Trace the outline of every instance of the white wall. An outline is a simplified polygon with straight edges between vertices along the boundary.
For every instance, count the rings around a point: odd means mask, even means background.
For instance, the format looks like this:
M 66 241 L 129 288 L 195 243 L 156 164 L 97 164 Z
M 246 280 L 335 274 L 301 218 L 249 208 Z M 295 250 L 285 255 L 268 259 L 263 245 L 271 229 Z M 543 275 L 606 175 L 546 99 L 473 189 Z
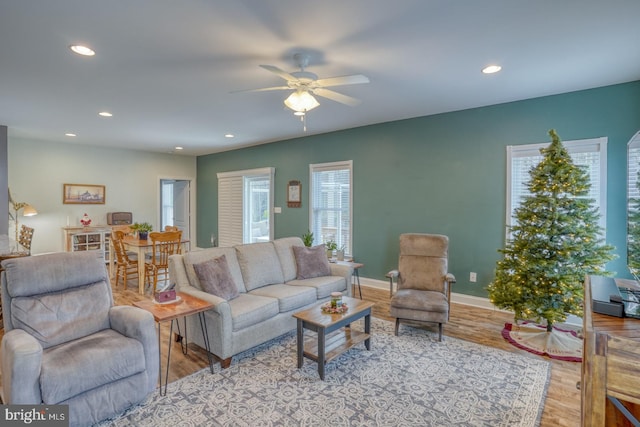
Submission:
M 114 211 L 133 211 L 133 220 L 139 222 L 147 221 L 154 225 L 154 230 L 159 228 L 159 183 L 161 178 L 175 178 L 192 180 L 191 236 L 195 236 L 196 157 L 179 155 L 104 148 L 88 147 L 77 144 L 54 143 L 10 138 L 8 144 L 8 181 L 14 200 L 31 204 L 38 212 L 37 216 L 19 218 L 20 223 L 35 228 L 32 250 L 34 254 L 64 250 L 62 227 L 69 225 L 80 225 L 79 221 L 85 212 L 91 217 L 93 225 L 106 225 L 106 213 Z M 105 205 L 88 205 L 62 204 L 63 183 L 82 184 L 97 184 L 106 186 Z M 14 232 L 13 222 L 9 223 L 9 234 Z

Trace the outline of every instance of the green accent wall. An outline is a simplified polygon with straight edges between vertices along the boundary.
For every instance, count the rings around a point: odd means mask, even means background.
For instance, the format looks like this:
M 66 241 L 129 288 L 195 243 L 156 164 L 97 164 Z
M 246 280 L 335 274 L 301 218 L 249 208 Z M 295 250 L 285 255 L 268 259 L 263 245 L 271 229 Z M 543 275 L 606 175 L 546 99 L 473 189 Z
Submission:
M 640 81 L 606 87 L 374 125 L 271 143 L 253 147 L 197 157 L 197 246 L 208 247 L 212 233 L 217 235 L 217 172 L 275 166 L 275 206 L 282 206 L 282 214 L 275 214 L 275 237 L 300 236 L 308 229 L 308 212 L 309 164 L 348 160 L 353 160 L 353 245 L 355 258 L 366 265 L 360 272 L 362 277 L 384 280 L 385 273 L 397 266 L 399 234 L 406 232 L 444 233 L 450 237 L 449 269 L 457 278 L 454 292 L 483 297 L 487 296 L 485 287 L 490 282 L 505 239 L 506 146 L 548 142 L 548 130 L 554 127 L 563 141 L 608 136 L 607 168 L 607 242 L 616 246 L 619 258 L 607 266 L 621 277 L 630 277 L 626 267 L 626 143 L 640 128 Z M 302 180 L 303 208 L 286 208 L 286 183 L 290 180 Z M 470 271 L 477 272 L 478 283 L 469 283 Z

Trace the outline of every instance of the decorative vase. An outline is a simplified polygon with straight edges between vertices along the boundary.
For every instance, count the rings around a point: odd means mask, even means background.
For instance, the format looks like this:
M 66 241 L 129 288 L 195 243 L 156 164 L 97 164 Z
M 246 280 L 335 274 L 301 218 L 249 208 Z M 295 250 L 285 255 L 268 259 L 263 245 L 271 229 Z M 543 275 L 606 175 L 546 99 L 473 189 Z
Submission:
M 147 240 L 148 236 L 148 232 L 144 231 L 139 231 L 138 234 L 139 240 Z
M 337 250 L 336 253 L 336 257 L 338 261 L 344 261 L 344 251 L 342 250 Z

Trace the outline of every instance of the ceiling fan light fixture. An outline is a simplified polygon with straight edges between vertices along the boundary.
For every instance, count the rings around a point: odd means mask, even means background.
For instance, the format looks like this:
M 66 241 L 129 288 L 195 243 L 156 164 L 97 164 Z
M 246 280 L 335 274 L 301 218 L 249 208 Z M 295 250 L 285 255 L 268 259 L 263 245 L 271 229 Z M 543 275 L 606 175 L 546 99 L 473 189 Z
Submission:
M 284 102 L 287 107 L 296 112 L 304 113 L 313 109 L 320 105 L 318 101 L 307 91 L 303 90 L 304 91 L 296 91 L 291 94 Z
M 482 69 L 482 73 L 487 74 L 493 74 L 498 72 L 501 71 L 502 67 L 498 65 L 490 65 Z
M 75 53 L 84 56 L 93 56 L 95 55 L 95 51 L 94 51 L 90 48 L 86 46 L 80 45 L 72 45 L 68 47 Z

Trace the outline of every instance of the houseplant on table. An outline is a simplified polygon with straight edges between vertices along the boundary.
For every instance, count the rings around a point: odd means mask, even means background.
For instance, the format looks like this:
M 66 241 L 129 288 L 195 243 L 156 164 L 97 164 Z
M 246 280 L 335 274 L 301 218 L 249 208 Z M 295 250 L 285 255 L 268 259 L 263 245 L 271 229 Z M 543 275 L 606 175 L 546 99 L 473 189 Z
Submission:
M 153 229 L 152 225 L 147 222 L 140 223 L 136 222 L 135 223 L 131 225 L 131 229 L 137 232 L 139 240 L 147 240 L 148 236 L 148 233 L 152 231 Z
M 333 252 L 338 249 L 337 243 L 333 240 L 328 240 L 325 244 L 327 252 L 327 256 L 328 258 L 332 258 L 333 256 Z

